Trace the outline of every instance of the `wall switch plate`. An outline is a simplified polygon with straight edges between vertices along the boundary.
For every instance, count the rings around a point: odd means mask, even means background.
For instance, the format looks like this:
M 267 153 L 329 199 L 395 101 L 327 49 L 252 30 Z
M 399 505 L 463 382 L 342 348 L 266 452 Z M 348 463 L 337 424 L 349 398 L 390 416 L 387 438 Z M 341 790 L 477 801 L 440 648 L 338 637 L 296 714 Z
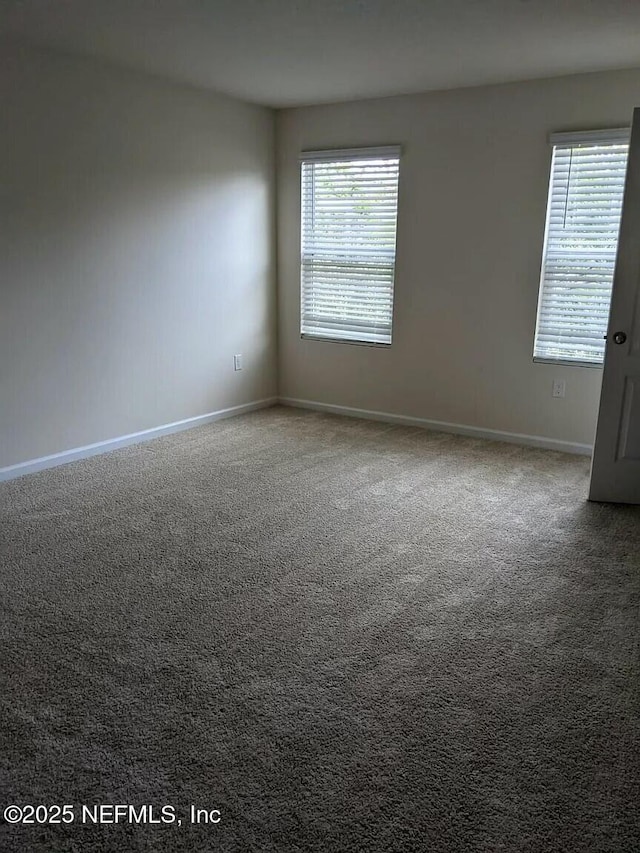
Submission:
M 243 366 L 242 360 L 243 358 L 242 354 L 237 354 L 235 355 L 234 356 L 234 370 L 237 371 L 242 370 Z
M 552 392 L 552 396 L 555 398 L 564 398 L 566 390 L 566 381 L 564 380 L 557 379 L 553 381 Z

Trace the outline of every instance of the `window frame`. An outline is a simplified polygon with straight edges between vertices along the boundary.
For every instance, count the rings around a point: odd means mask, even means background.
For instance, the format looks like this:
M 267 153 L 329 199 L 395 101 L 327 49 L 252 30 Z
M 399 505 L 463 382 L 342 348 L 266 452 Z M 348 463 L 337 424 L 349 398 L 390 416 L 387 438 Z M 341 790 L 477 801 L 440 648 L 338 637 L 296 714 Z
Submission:
M 564 366 L 602 369 L 604 362 L 604 353 L 601 361 L 536 355 L 538 336 L 541 326 L 541 313 L 543 306 L 543 298 L 551 222 L 551 211 L 555 187 L 554 186 L 556 149 L 584 145 L 613 145 L 628 144 L 630 139 L 630 128 L 619 127 L 601 130 L 552 133 L 549 138 L 552 151 L 549 173 L 548 192 L 545 216 L 545 224 L 537 299 L 537 305 L 532 348 L 533 363 Z
M 387 349 L 393 345 L 393 331 L 395 311 L 395 293 L 400 173 L 402 154 L 402 147 L 396 143 L 391 145 L 333 149 L 304 150 L 299 154 L 300 243 L 299 294 L 300 298 L 299 322 L 300 326 L 300 339 L 307 340 Z M 348 163 L 365 160 L 377 161 L 382 160 L 397 160 L 397 174 L 395 192 L 395 212 L 391 268 L 392 274 L 390 292 L 389 340 L 379 341 L 371 339 L 351 337 L 344 335 L 340 335 L 341 329 L 336 327 L 334 335 L 319 334 L 305 330 L 305 262 L 306 258 L 305 247 L 305 219 L 304 166 L 319 163 Z M 383 256 L 382 252 L 378 255 L 373 255 L 374 260 Z

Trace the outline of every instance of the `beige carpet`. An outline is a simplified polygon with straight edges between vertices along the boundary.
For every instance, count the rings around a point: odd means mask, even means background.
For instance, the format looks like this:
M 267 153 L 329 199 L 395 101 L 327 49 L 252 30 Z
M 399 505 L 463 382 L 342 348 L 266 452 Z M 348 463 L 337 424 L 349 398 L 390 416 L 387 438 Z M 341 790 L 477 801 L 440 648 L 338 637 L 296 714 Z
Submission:
M 588 459 L 379 424 L 277 408 L 128 448 L 0 486 L 3 530 L 0 727 L 2 804 L 74 804 L 75 823 L 65 826 L 0 826 L 2 851 L 336 851 L 393 851 L 625 853 L 640 850 L 639 715 L 640 511 L 631 507 L 586 504 Z M 183 825 L 82 825 L 80 804 L 172 805 Z M 189 804 L 221 811 L 217 826 L 190 826 Z

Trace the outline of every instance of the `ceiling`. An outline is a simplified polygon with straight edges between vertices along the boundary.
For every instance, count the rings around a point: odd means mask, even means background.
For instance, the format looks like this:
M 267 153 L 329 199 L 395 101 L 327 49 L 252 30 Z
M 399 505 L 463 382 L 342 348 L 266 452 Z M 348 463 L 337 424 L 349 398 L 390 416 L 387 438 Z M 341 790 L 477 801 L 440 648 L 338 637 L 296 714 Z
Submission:
M 110 60 L 128 68 L 140 69 L 272 107 L 318 103 L 519 80 L 596 70 L 640 66 L 640 0 L 0 0 L 0 32 Z

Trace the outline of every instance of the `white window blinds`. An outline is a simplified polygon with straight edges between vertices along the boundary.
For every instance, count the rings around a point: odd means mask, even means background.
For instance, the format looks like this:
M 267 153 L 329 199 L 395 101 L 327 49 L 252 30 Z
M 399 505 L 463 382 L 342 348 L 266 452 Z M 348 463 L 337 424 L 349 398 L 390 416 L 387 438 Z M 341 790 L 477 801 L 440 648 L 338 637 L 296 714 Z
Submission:
M 552 134 L 553 153 L 534 351 L 534 359 L 601 365 L 604 357 L 604 337 L 607 327 L 625 179 L 629 131 L 624 129 L 576 134 Z
M 382 344 L 391 344 L 395 258 L 398 184 L 400 147 L 332 151 L 304 152 L 301 157 L 302 187 L 301 272 L 301 333 L 305 336 Z

